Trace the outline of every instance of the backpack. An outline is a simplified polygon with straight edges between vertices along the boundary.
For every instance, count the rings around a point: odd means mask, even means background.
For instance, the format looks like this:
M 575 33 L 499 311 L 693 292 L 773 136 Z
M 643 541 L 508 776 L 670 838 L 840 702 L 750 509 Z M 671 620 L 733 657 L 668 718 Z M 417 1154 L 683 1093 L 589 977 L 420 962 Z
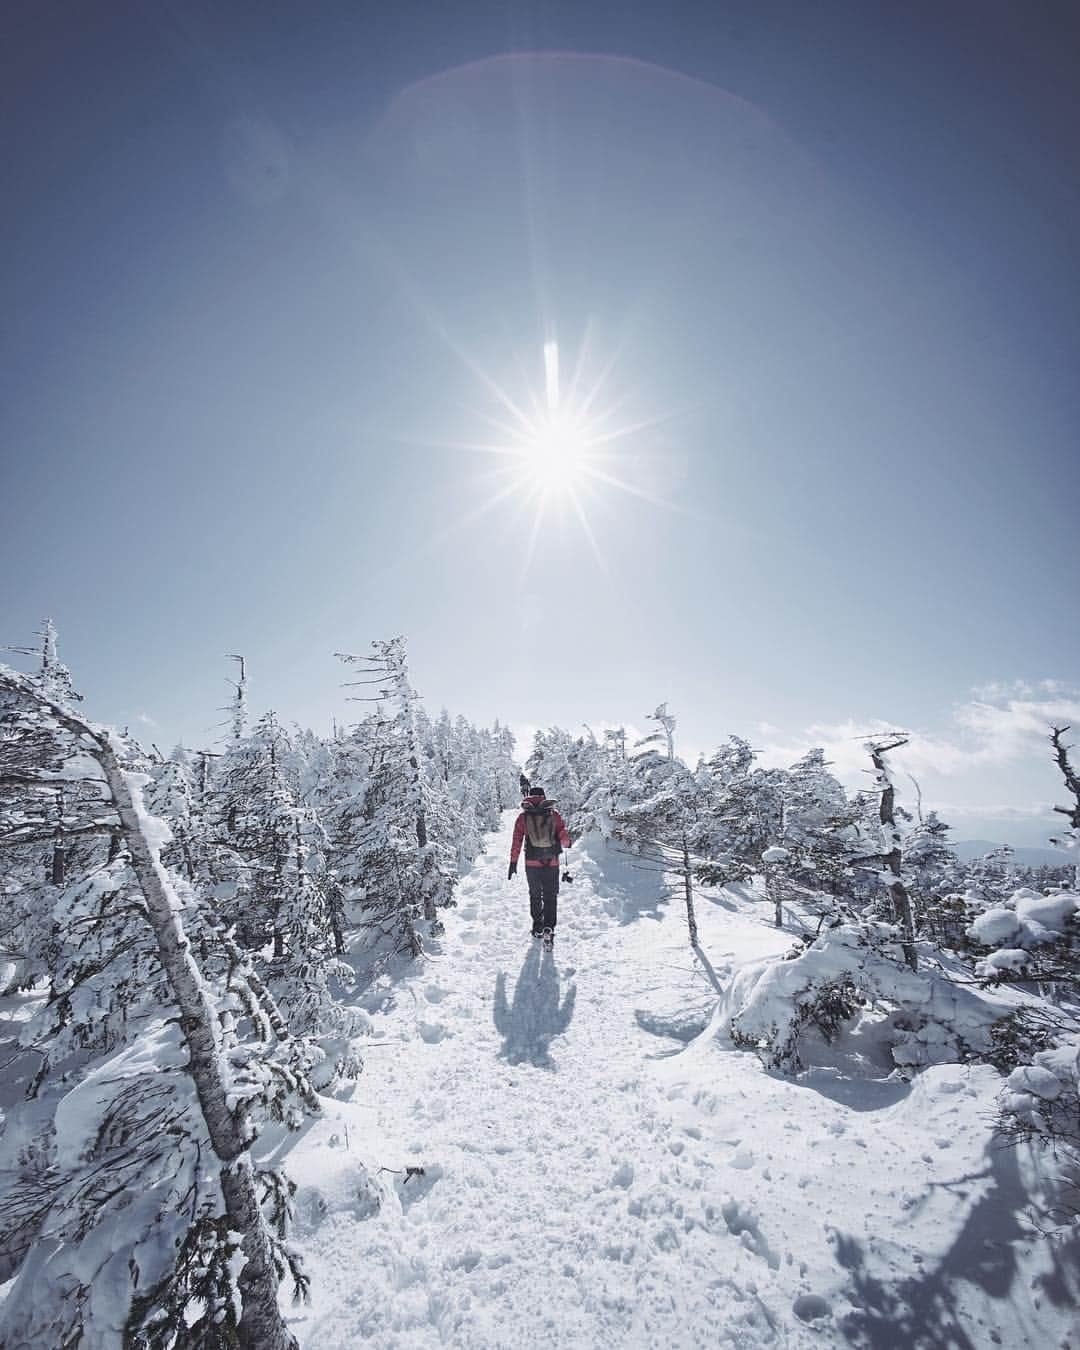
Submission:
M 534 807 L 524 807 L 525 823 L 525 860 L 546 860 L 557 857 L 561 851 L 561 847 L 553 820 L 552 807 L 549 803 Z

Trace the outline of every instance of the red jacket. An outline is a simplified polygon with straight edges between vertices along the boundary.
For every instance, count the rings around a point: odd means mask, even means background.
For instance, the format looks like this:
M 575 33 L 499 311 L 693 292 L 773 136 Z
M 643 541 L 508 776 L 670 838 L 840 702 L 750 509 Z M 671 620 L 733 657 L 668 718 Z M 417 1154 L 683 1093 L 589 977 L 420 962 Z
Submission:
M 522 811 L 515 822 L 510 858 L 511 863 L 516 863 L 520 854 L 526 833 L 526 813 Z M 564 820 L 557 811 L 552 810 L 551 816 L 557 837 L 565 850 L 570 848 L 570 838 Z M 548 859 L 526 859 L 525 867 L 558 867 L 559 861 L 558 856 Z

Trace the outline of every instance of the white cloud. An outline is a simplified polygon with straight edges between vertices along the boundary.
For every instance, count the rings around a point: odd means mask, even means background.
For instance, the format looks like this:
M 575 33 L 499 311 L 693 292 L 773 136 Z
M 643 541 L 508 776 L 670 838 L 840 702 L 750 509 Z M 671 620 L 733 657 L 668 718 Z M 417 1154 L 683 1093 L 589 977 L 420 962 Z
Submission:
M 160 724 L 145 712 L 141 712 L 137 714 L 136 719 L 139 723 L 148 727 L 156 727 Z
M 962 705 L 955 710 L 955 721 L 972 742 L 968 757 L 974 763 L 1005 762 L 1029 753 L 1036 742 L 1046 743 L 1051 725 L 1076 724 L 1080 719 L 1080 695 L 1070 691 L 1047 694 L 1043 690 L 1043 698 L 1012 696 L 997 702 L 981 699 Z
M 1053 802 L 1038 802 L 1023 806 L 996 804 L 984 806 L 944 802 L 934 802 L 934 808 L 946 819 L 953 817 L 973 817 L 996 820 L 1054 820 Z
M 1048 696 L 1075 696 L 1077 691 L 1063 681 L 1052 679 L 1044 679 L 1036 682 L 1022 680 L 1006 681 L 996 681 L 974 687 L 971 692 L 974 699 L 982 701 L 1002 701 L 1012 697 L 1031 699 L 1037 694 Z
M 1050 726 L 1068 723 L 1080 727 L 1080 693 L 1059 681 L 1043 680 L 1035 684 L 981 685 L 973 699 L 954 707 L 944 735 L 910 729 L 910 743 L 892 757 L 899 770 L 912 774 L 959 775 L 991 766 L 1001 766 L 1046 751 Z M 873 719 L 807 726 L 800 734 L 770 737 L 759 749 L 760 762 L 771 767 L 787 767 L 816 745 L 823 747 L 838 776 L 850 783 L 856 774 L 867 769 L 865 742 L 869 736 L 895 730 L 909 730 L 888 720 Z

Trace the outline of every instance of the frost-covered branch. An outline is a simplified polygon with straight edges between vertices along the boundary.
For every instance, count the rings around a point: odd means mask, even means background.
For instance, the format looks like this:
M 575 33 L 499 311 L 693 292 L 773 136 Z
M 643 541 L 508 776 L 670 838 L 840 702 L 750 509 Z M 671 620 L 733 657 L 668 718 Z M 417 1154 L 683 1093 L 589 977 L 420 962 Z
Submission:
M 0 688 L 21 697 L 74 739 L 76 746 L 88 753 L 100 764 L 129 852 L 131 866 L 145 900 L 147 920 L 155 938 L 157 953 L 176 1004 L 189 1058 L 185 1067 L 192 1080 L 214 1153 L 219 1161 L 219 1180 L 229 1227 L 240 1235 L 245 1261 L 237 1282 L 243 1300 L 238 1332 L 243 1345 L 262 1350 L 294 1350 L 296 1342 L 284 1326 L 277 1307 L 277 1277 L 271 1247 L 260 1210 L 248 1147 L 253 1133 L 245 1106 L 231 1104 L 233 1085 L 223 1054 L 216 1015 L 182 923 L 182 904 L 158 855 L 161 844 L 158 823 L 144 811 L 139 777 L 122 769 L 116 734 L 87 721 L 45 695 L 35 682 L 0 666 Z

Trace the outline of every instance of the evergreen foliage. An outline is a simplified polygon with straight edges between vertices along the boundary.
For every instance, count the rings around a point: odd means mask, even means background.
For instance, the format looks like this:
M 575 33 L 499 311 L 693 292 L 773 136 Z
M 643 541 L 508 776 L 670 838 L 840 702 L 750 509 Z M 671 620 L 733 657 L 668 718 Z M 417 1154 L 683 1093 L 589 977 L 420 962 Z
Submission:
M 97 732 L 70 711 L 80 699 L 46 620 L 32 677 L 0 673 L 0 990 L 27 1000 L 15 1075 L 25 1098 L 8 1112 L 0 1145 L 0 1277 L 19 1272 L 0 1316 L 0 1335 L 73 1345 L 100 1316 L 98 1289 L 126 1291 L 125 1345 L 142 1348 L 251 1345 L 256 1284 L 290 1279 L 295 1297 L 307 1296 L 307 1279 L 288 1237 L 292 1185 L 281 1171 L 256 1171 L 246 1152 L 268 1124 L 296 1130 L 320 1107 L 316 1089 L 361 1072 L 357 986 L 387 977 L 437 939 L 459 875 L 520 794 L 512 734 L 425 710 L 412 681 L 404 638 L 375 642 L 368 657 L 346 657 L 363 714 L 327 739 L 249 711 L 249 677 L 242 657 L 223 745 L 150 754 L 125 734 Z M 589 834 L 658 876 L 685 905 L 689 939 L 697 952 L 696 901 L 722 886 L 737 886 L 800 941 L 788 958 L 743 970 L 723 998 L 728 1034 L 780 1071 L 799 1072 L 815 1045 L 837 1039 L 863 1014 L 888 1018 L 896 1066 L 906 1073 L 942 1059 L 983 1058 L 1009 1076 L 1002 1100 L 1003 1133 L 1077 1152 L 1075 1034 L 1080 994 L 1080 899 L 1061 871 L 1017 869 L 1007 848 L 962 865 L 936 812 L 911 818 L 896 803 L 888 757 L 903 737 L 868 742 L 874 789 L 849 796 L 817 748 L 786 769 L 763 767 L 750 743 L 734 735 L 692 768 L 676 755 L 676 719 L 662 703 L 649 716 L 656 730 L 628 749 L 626 728 L 538 731 L 525 771 L 557 801 L 575 840 Z M 215 1121 L 193 1076 L 199 1058 L 229 1106 Z M 1063 727 L 1051 730 L 1051 750 L 1071 795 L 1078 790 Z M 244 1188 L 252 1200 L 244 1233 L 232 1219 Z M 163 945 L 163 911 L 179 936 Z M 178 994 L 176 960 L 191 978 Z M 1067 841 L 1080 828 L 1071 805 Z M 197 1003 L 213 1026 L 191 1020 Z M 120 779 L 135 806 L 121 808 Z
M 34 1337 L 40 1344 L 75 1344 L 105 1317 L 102 1292 L 127 1291 L 125 1344 L 135 1347 L 291 1345 L 269 1305 L 250 1301 L 259 1268 L 304 1298 L 308 1280 L 288 1239 L 291 1185 L 283 1174 L 230 1164 L 219 1173 L 208 1163 L 221 1149 L 222 1128 L 248 1149 L 268 1123 L 297 1130 L 320 1105 L 313 1084 L 360 1072 L 357 1035 L 364 1019 L 347 997 L 357 980 L 373 978 L 380 966 L 364 959 L 390 933 L 388 956 L 438 935 L 438 910 L 451 902 L 456 869 L 469 863 L 517 790 L 512 737 L 505 728 L 480 731 L 461 719 L 429 721 L 409 680 L 403 639 L 375 644 L 379 696 L 372 713 L 330 741 L 283 727 L 273 712 L 249 719 L 247 670 L 242 661 L 223 748 L 149 754 L 124 733 L 82 735 L 66 712 L 80 697 L 57 654 L 56 632 L 46 622 L 36 675 L 0 678 L 0 992 L 22 990 L 28 1000 L 15 1073 L 25 1099 L 7 1112 L 0 1152 L 0 1271 L 20 1273 L 0 1313 L 0 1339 Z M 209 1069 L 230 1104 L 215 1126 L 193 1084 L 187 1050 L 194 1028 L 180 1011 L 141 877 L 155 867 L 196 990 L 214 1019 Z M 130 787 L 145 856 L 137 863 L 129 846 L 130 829 L 97 759 L 96 735 Z M 241 1241 L 234 1206 L 249 1186 L 256 1226 Z

